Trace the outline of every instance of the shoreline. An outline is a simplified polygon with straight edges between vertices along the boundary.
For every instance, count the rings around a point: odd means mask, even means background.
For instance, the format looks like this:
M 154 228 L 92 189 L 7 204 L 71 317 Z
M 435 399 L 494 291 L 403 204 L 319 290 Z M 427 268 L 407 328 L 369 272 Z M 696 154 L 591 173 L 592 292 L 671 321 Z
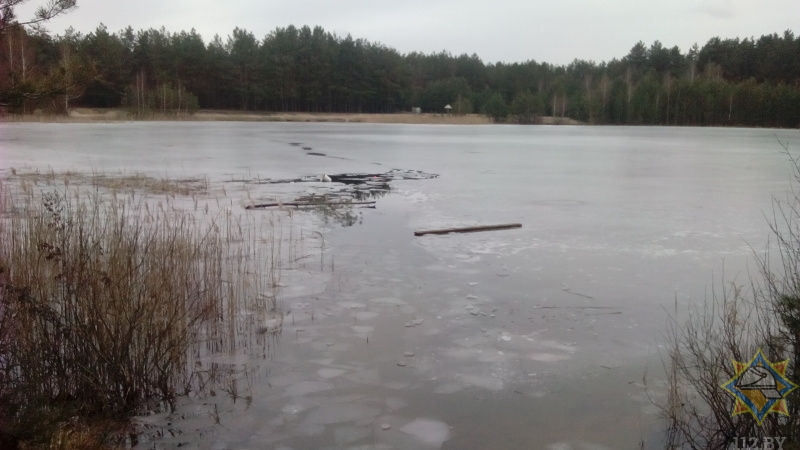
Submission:
M 213 121 L 268 122 L 306 122 L 408 124 L 454 125 L 490 125 L 495 124 L 489 117 L 478 114 L 472 114 L 460 116 L 454 115 L 425 113 L 421 114 L 407 113 L 326 113 L 286 112 L 282 113 L 224 110 L 200 110 L 193 114 L 179 116 L 155 114 L 147 118 L 133 118 L 122 108 L 73 108 L 68 115 L 33 114 L 0 116 L 0 122 L 8 123 L 23 122 L 66 123 L 116 122 L 125 121 L 190 121 L 194 122 Z M 541 117 L 539 124 L 546 125 L 585 125 L 585 123 L 570 118 L 552 117 Z

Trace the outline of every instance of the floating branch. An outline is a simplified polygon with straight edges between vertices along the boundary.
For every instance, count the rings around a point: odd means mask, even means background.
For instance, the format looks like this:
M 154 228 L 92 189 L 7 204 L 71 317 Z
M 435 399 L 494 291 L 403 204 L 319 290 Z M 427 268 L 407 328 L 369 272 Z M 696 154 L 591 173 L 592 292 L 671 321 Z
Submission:
M 460 233 L 500 230 L 506 229 L 521 228 L 523 224 L 516 223 L 511 224 L 505 224 L 469 227 L 444 229 L 421 231 L 415 231 L 414 236 L 420 236 L 428 234 L 437 234 Z
M 276 207 L 287 206 L 301 207 L 310 206 L 339 206 L 362 205 L 375 205 L 376 201 L 365 201 L 361 202 L 326 202 L 322 203 L 306 202 L 290 202 L 268 203 L 249 205 L 245 206 L 245 209 L 252 209 Z

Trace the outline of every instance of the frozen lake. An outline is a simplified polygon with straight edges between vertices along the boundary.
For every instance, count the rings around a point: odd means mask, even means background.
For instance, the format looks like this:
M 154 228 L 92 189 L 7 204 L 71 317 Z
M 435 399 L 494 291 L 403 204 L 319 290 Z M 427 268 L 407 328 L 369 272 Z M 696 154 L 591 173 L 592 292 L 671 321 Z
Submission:
M 236 206 L 248 203 L 236 180 L 287 179 L 342 173 L 382 173 L 397 169 L 439 174 L 435 179 L 391 181 L 389 194 L 376 197 L 376 209 L 355 209 L 351 227 L 302 211 L 323 232 L 327 269 L 311 280 L 288 273 L 280 307 L 289 314 L 273 356 L 247 382 L 252 401 L 234 402 L 222 395 L 186 403 L 182 418 L 172 417 L 169 425 L 183 434 L 156 442 L 160 449 L 188 443 L 190 448 L 305 448 L 600 449 L 659 445 L 663 426 L 641 383 L 646 370 L 651 393 L 661 394 L 659 347 L 676 300 L 681 312 L 702 303 L 722 276 L 745 283 L 754 250 L 766 246 L 772 195 L 783 196 L 790 186 L 791 166 L 775 136 L 795 148 L 800 139 L 796 130 L 615 127 L 479 126 L 257 123 L 135 123 L 97 124 L 0 124 L 0 172 L 16 168 L 112 172 L 122 171 L 183 178 L 205 176 L 224 187 Z M 253 201 L 289 200 L 306 193 L 334 187 L 323 183 L 249 184 Z M 523 223 L 522 229 L 481 233 L 414 237 L 413 230 L 511 222 Z

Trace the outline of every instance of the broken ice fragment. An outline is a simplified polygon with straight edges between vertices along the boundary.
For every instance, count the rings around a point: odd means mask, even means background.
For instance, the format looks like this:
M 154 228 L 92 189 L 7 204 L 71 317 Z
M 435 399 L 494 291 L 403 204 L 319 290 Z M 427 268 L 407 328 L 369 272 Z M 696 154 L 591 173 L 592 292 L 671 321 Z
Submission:
M 404 426 L 399 430 L 411 435 L 424 442 L 436 446 L 441 446 L 443 442 L 449 439 L 450 433 L 450 429 L 445 423 L 431 419 L 419 418 Z

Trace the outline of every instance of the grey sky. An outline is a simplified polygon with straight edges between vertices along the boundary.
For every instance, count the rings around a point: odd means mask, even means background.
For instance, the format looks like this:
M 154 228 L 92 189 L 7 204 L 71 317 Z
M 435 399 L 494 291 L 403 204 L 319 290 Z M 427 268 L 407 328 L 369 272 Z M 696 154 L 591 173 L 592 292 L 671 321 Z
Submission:
M 136 30 L 163 26 L 173 32 L 195 28 L 207 42 L 217 33 L 225 39 L 236 26 L 247 29 L 260 39 L 279 26 L 321 25 L 327 31 L 382 43 L 403 53 L 418 51 L 427 53 L 447 50 L 456 55 L 477 53 L 485 62 L 522 62 L 530 59 L 557 64 L 566 64 L 577 58 L 599 62 L 624 56 L 637 41 L 642 40 L 649 46 L 656 39 L 669 48 L 677 44 L 684 53 L 696 42 L 701 46 L 711 37 L 755 37 L 788 29 L 800 34 L 800 0 L 504 0 L 484 1 L 460 0 L 258 0 L 78 0 L 79 9 L 48 24 L 47 29 L 60 35 L 69 25 L 84 33 L 92 32 L 102 21 L 113 33 L 130 25 Z M 35 6 L 43 4 L 46 0 L 31 0 L 17 11 L 20 18 L 29 17 Z

